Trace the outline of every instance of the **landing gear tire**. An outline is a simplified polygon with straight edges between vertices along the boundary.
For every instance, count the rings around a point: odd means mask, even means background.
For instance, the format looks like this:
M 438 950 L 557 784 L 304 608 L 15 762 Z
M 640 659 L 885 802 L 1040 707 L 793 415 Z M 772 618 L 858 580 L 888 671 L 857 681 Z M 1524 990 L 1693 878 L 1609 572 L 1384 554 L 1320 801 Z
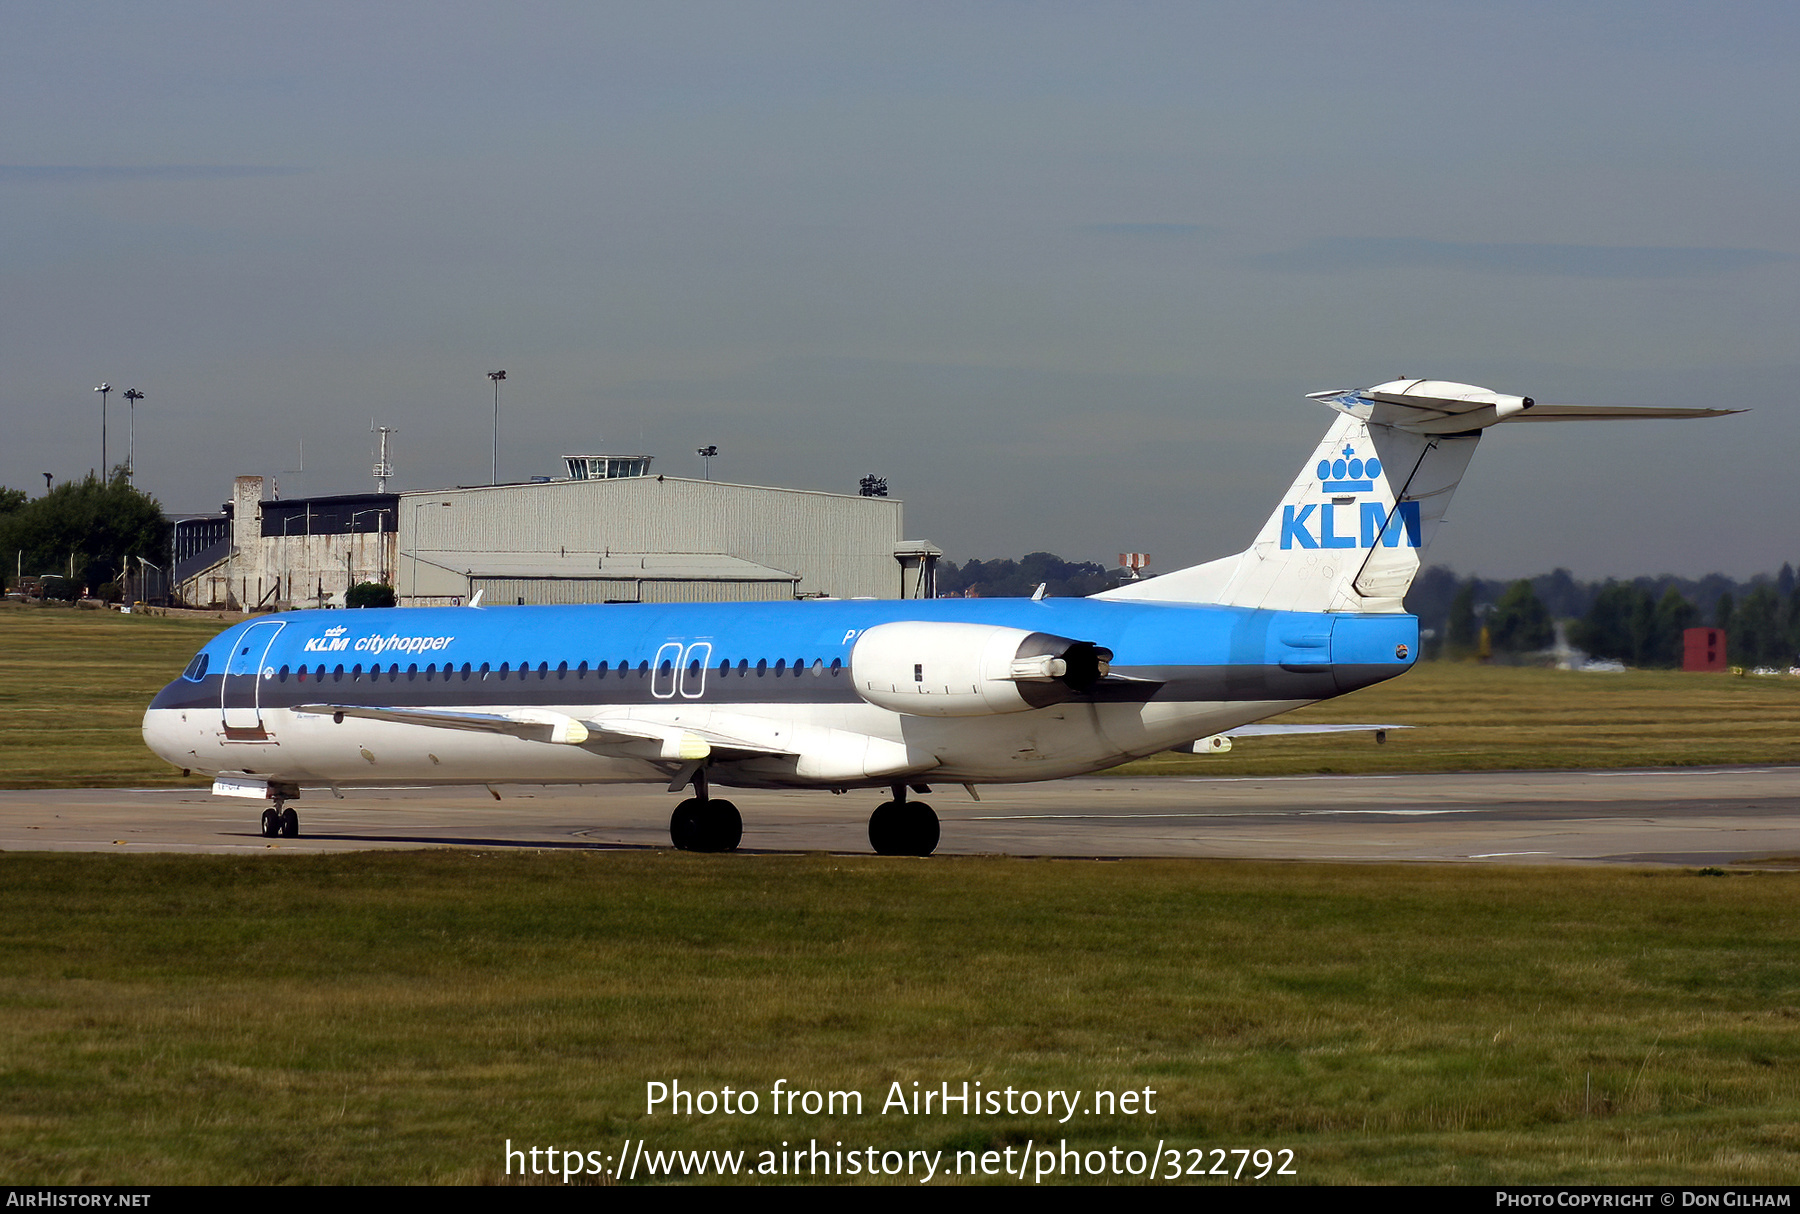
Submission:
M 740 845 L 742 834 L 742 819 L 737 807 L 729 801 L 714 799 L 703 804 L 703 817 L 705 821 L 705 843 L 699 850 L 722 853 L 735 850 Z
M 742 834 L 742 817 L 734 804 L 726 800 L 689 798 L 677 806 L 670 820 L 670 839 L 677 849 L 702 852 L 731 852 L 740 845 Z
M 678 850 L 700 850 L 699 844 L 702 834 L 700 803 L 697 798 L 689 798 L 678 805 L 672 814 L 669 827 L 672 844 Z
M 279 816 L 279 828 L 280 836 L 286 838 L 297 838 L 299 833 L 299 826 L 296 812 L 292 808 L 286 808 Z
M 280 837 L 282 826 L 281 814 L 272 807 L 263 812 L 261 820 L 261 833 L 264 838 L 275 838 Z
M 868 830 L 871 846 L 880 855 L 930 856 L 934 852 L 940 838 L 940 825 L 937 817 L 928 805 L 921 802 L 902 802 L 888 801 L 879 806 L 871 816 Z

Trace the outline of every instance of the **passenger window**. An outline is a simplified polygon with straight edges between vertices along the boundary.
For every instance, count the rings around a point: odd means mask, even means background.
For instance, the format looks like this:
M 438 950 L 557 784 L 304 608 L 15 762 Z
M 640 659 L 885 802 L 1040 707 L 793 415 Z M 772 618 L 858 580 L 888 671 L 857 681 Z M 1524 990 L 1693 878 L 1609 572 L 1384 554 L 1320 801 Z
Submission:
M 409 681 L 416 679 L 418 672 L 418 668 L 416 663 L 411 663 L 407 669 L 406 674 Z
M 740 659 L 737 669 L 738 677 L 746 677 L 748 670 L 748 663 L 747 659 Z
M 342 682 L 346 670 L 342 664 L 338 664 L 333 671 L 333 682 Z
M 359 681 L 362 673 L 362 668 L 359 662 L 352 667 L 351 672 L 352 681 Z
M 277 676 L 279 681 L 284 682 L 287 680 L 289 673 L 289 668 L 286 664 L 279 668 Z
M 785 659 L 778 659 L 775 664 L 774 671 L 776 677 L 784 676 L 786 665 Z
M 541 662 L 538 669 L 538 676 L 541 680 L 547 678 L 548 674 L 548 662 Z
M 819 677 L 823 675 L 824 665 L 822 659 L 815 659 L 811 668 L 814 677 Z
M 842 668 L 842 660 L 835 657 L 830 666 L 830 670 L 833 677 L 837 677 L 840 673 Z
M 568 672 L 568 663 L 564 661 L 559 663 L 557 670 L 557 679 L 565 679 Z
M 435 662 L 426 667 L 425 675 L 428 682 L 433 680 L 435 672 Z
M 489 678 L 491 672 L 489 663 L 484 662 L 480 668 L 481 679 L 485 680 Z
M 598 678 L 604 678 L 608 672 L 609 668 L 609 664 L 604 660 L 600 660 L 595 667 L 595 673 Z
M 640 661 L 638 668 L 638 673 L 640 678 L 648 676 L 650 668 L 649 660 L 645 659 Z
M 320 664 L 315 671 L 315 677 L 317 681 L 323 681 L 325 677 L 326 671 L 324 664 Z
M 502 662 L 498 672 L 500 680 L 506 680 L 509 676 L 509 663 Z
M 460 671 L 461 677 L 464 681 L 468 681 L 472 672 L 470 663 L 465 662 L 462 666 Z
M 588 662 L 584 660 L 579 665 L 577 669 L 577 676 L 581 679 L 585 678 L 589 668 Z
M 768 664 L 766 659 L 759 659 L 756 668 L 757 677 L 764 677 L 767 671 Z

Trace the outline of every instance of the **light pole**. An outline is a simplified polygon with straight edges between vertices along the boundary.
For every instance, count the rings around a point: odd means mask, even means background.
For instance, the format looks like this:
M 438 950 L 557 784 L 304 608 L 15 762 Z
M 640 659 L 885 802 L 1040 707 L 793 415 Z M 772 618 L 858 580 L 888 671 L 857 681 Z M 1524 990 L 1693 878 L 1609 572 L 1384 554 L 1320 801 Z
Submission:
M 353 512 L 350 522 L 350 532 L 354 534 L 355 520 L 365 514 L 373 513 L 377 515 L 377 554 L 376 565 L 377 581 L 385 584 L 384 552 L 384 532 L 381 524 L 389 508 L 383 507 Z
M 109 471 L 107 467 L 107 439 L 106 428 L 107 418 L 106 413 L 107 395 L 112 389 L 110 383 L 104 382 L 93 390 L 102 394 L 102 455 L 101 476 L 103 485 L 109 481 Z
M 710 444 L 697 449 L 697 454 L 701 456 L 704 462 L 705 470 L 705 479 L 710 482 L 710 460 L 718 454 L 718 446 Z
M 134 485 L 133 475 L 135 470 L 135 403 L 144 398 L 144 394 L 133 386 L 122 393 L 130 406 L 130 421 L 128 455 L 126 466 L 128 484 Z
M 452 507 L 452 503 L 447 501 L 424 501 L 414 503 L 415 515 L 413 534 L 411 575 L 411 597 L 414 601 L 412 605 L 416 606 L 417 592 L 418 554 L 420 546 L 419 525 L 419 511 L 423 508 L 430 506 Z
M 493 384 L 493 455 L 491 483 L 497 485 L 497 440 L 498 418 L 498 396 L 500 383 L 506 379 L 506 370 L 499 370 L 485 373 Z
M 289 514 L 282 519 L 282 580 L 287 583 L 287 588 L 291 593 L 291 579 L 289 546 L 285 543 L 290 536 L 287 528 L 292 521 L 298 520 L 304 522 L 303 537 L 310 534 L 310 501 L 306 513 L 299 515 Z M 277 600 L 280 600 L 280 591 L 278 582 Z

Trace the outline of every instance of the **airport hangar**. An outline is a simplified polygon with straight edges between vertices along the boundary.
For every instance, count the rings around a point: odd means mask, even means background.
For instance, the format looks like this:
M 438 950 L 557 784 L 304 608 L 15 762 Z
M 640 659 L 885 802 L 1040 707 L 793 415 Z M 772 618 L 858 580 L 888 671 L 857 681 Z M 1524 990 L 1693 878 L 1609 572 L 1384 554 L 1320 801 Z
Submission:
M 629 602 L 766 601 L 818 598 L 934 598 L 936 546 L 903 537 L 903 503 L 898 499 L 726 483 L 651 474 L 649 456 L 570 455 L 562 477 L 453 489 L 264 500 L 262 476 L 237 476 L 231 500 L 219 514 L 175 518 L 173 565 L 176 596 L 187 605 L 255 610 L 342 606 L 347 587 L 359 582 L 391 583 L 401 605 L 457 605 L 481 595 L 486 605 Z

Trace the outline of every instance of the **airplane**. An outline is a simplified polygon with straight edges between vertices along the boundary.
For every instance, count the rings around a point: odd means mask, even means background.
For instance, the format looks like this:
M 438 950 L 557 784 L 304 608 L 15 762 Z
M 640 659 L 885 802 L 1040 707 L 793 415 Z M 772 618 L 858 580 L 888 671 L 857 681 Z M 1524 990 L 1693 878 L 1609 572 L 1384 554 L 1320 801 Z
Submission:
M 148 707 L 142 729 L 150 749 L 177 767 L 214 776 L 213 793 L 264 800 L 263 835 L 296 838 L 302 787 L 656 782 L 689 795 L 672 810 L 670 840 L 677 849 L 725 853 L 742 842 L 742 814 L 712 788 L 889 789 L 867 824 L 877 854 L 931 855 L 941 839 L 936 813 L 909 795 L 940 784 L 1026 783 L 1089 774 L 1173 748 L 1202 754 L 1252 723 L 1402 675 L 1417 659 L 1419 626 L 1402 601 L 1484 431 L 1511 422 L 1713 417 L 1739 410 L 1545 404 L 1445 380 L 1396 380 L 1372 388 L 1311 394 L 1338 415 L 1250 546 L 1228 557 L 1077 598 L 884 600 L 417 608 L 272 614 L 231 627 L 207 643 Z

